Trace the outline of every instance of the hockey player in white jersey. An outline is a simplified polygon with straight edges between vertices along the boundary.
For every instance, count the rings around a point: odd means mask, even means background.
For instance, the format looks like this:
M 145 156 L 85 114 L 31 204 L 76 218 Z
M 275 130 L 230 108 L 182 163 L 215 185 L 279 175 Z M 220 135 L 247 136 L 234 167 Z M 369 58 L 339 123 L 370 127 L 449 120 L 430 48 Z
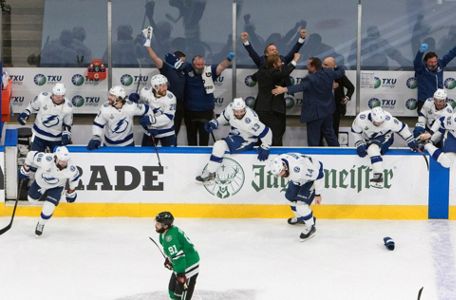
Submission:
M 54 211 L 60 200 L 67 181 L 69 189 L 65 191 L 66 201 L 70 203 L 74 202 L 77 197 L 76 189 L 81 175 L 76 166 L 71 163 L 69 151 L 64 145 L 56 148 L 54 153 L 47 153 L 35 151 L 30 151 L 27 155 L 24 165 L 20 168 L 19 175 L 19 179 L 23 180 L 28 178 L 31 172 L 35 172 L 35 180 L 30 187 L 28 191 L 28 200 L 33 203 L 37 203 L 43 195 L 46 195 L 42 208 L 41 214 L 34 233 L 38 236 L 42 235 L 45 223 L 52 217 Z
M 95 118 L 93 123 L 92 130 L 93 135 L 87 146 L 88 150 L 93 150 L 99 148 L 104 140 L 104 145 L 109 146 L 134 146 L 133 125 L 133 120 L 134 116 L 144 116 L 149 110 L 148 105 L 144 105 L 125 100 L 127 95 L 123 87 L 119 86 L 113 86 L 108 93 L 108 102 L 102 105 L 99 112 Z
M 428 98 L 424 103 L 420 111 L 419 112 L 418 121 L 415 126 L 413 133 L 415 138 L 426 132 L 434 133 L 431 130 L 432 126 L 436 120 L 443 116 L 451 116 L 453 113 L 453 109 L 450 104 L 447 103 L 447 92 L 443 89 L 437 89 L 432 98 Z
M 444 116 L 438 119 L 433 125 L 431 129 L 432 135 L 428 132 L 423 133 L 419 138 L 425 143 L 424 149 L 428 151 L 432 158 L 436 160 L 445 168 L 449 168 L 455 164 L 456 158 L 456 113 L 454 113 L 450 116 Z M 443 139 L 441 150 L 434 145 L 437 144 Z
M 143 127 L 145 131 L 142 142 L 142 146 L 153 146 L 160 142 L 162 146 L 176 146 L 177 141 L 175 133 L 174 122 L 177 101 L 175 96 L 172 92 L 168 91 L 168 80 L 163 74 L 156 74 L 151 79 L 151 87 L 144 87 L 140 92 L 140 99 L 150 106 L 149 112 L 140 119 L 140 123 Z
M 36 117 L 32 129 L 33 133 L 31 151 L 44 151 L 48 147 L 51 151 L 57 146 L 70 144 L 71 138 L 71 129 L 73 122 L 73 107 L 71 103 L 65 96 L 66 90 L 64 84 L 58 82 L 52 89 L 52 93 L 43 92 L 33 99 L 23 112 L 18 115 L 18 121 L 21 125 L 25 125 L 28 119 L 32 113 L 36 113 Z
M 305 240 L 313 236 L 316 232 L 315 221 L 312 210 L 310 206 L 315 199 L 316 204 L 321 204 L 321 195 L 323 188 L 323 183 L 324 173 L 323 164 L 319 161 L 308 156 L 298 153 L 288 153 L 280 155 L 273 160 L 269 168 L 273 175 L 288 179 L 287 189 L 285 195 L 286 199 L 291 202 L 290 206 L 295 216 L 288 219 L 288 223 L 292 225 L 305 223 L 306 227 L 300 235 L 300 240 Z
M 224 153 L 228 151 L 230 154 L 238 153 L 252 149 L 260 139 L 262 143 L 258 148 L 258 160 L 263 161 L 267 160 L 269 153 L 269 148 L 272 142 L 272 131 L 261 122 L 256 114 L 253 110 L 246 106 L 245 101 L 241 98 L 234 98 L 232 102 L 227 106 L 217 119 L 213 119 L 205 124 L 206 131 L 211 132 L 221 126 L 227 124 L 231 125 L 231 130 L 229 134 L 226 138 L 219 140 L 214 143 L 209 162 L 201 175 L 197 176 L 196 180 L 202 183 L 216 179 L 217 175 L 216 172 L 223 160 Z
M 361 157 L 369 156 L 374 174 L 370 181 L 376 184 L 383 182 L 383 162 L 382 155 L 386 153 L 394 140 L 394 133 L 398 133 L 407 143 L 408 146 L 414 151 L 418 150 L 417 144 L 407 125 L 400 121 L 389 113 L 385 111 L 380 107 L 375 107 L 370 110 L 364 111 L 358 114 L 353 123 L 351 130 L 354 137 L 354 143 L 358 155 Z

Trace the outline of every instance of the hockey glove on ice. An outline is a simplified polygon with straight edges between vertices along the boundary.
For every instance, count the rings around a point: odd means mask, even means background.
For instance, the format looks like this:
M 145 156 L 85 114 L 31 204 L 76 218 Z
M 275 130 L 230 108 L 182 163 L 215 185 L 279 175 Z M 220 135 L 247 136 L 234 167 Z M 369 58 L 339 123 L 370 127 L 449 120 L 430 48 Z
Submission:
M 269 149 L 262 145 L 261 144 L 258 148 L 258 155 L 257 157 L 259 161 L 266 161 L 268 159 L 270 151 Z
M 205 131 L 207 131 L 209 133 L 213 131 L 213 130 L 218 128 L 218 122 L 215 120 L 211 120 L 205 124 L 204 127 Z
M 24 125 L 25 125 L 29 117 L 29 114 L 25 113 L 27 112 L 23 112 L 19 114 L 17 120 L 19 124 Z

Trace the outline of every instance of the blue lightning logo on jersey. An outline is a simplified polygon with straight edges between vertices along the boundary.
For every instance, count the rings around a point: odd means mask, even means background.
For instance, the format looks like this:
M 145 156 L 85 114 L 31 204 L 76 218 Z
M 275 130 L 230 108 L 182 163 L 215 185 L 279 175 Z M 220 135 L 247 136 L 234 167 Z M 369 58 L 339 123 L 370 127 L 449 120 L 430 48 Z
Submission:
M 42 118 L 42 124 L 47 127 L 52 127 L 58 124 L 59 124 L 59 116 L 57 115 L 49 115 Z
M 128 118 L 124 118 L 120 120 L 116 123 L 114 129 L 110 130 L 114 133 L 121 133 L 125 131 L 128 127 L 129 123 L 127 119 Z

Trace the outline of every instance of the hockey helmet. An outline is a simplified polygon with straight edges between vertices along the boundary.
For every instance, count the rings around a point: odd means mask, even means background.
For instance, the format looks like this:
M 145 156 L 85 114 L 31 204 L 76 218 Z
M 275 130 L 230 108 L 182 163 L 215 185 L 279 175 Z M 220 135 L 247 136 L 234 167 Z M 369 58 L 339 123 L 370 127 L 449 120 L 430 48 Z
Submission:
M 284 161 L 280 158 L 282 157 L 277 157 L 273 159 L 269 167 L 270 171 L 274 176 L 278 176 L 286 169 L 286 165 Z
M 160 223 L 167 226 L 172 226 L 174 221 L 174 217 L 173 216 L 170 212 L 166 211 L 164 211 L 157 214 L 157 216 L 155 218 L 156 222 Z
M 55 155 L 58 161 L 65 161 L 65 162 L 69 160 L 70 158 L 70 156 L 68 148 L 64 146 L 58 146 L 60 147 L 56 147 L 54 151 L 54 155 Z
M 245 109 L 246 105 L 246 104 L 242 97 L 237 97 L 239 98 L 234 98 L 232 104 L 232 109 L 235 110 L 241 110 Z
M 446 100 L 447 98 L 447 92 L 443 89 L 437 89 L 433 95 L 433 98 L 436 100 Z
M 160 74 L 155 74 L 157 75 L 152 76 L 151 80 L 151 84 L 152 88 L 156 91 L 158 91 L 160 86 L 162 85 L 166 85 L 168 84 L 168 80 L 167 79 L 164 75 Z
M 386 117 L 386 115 L 383 109 L 379 106 L 378 106 L 371 109 L 371 115 L 372 121 L 378 124 L 380 124 L 384 122 Z
M 118 98 L 125 99 L 127 95 L 126 96 L 126 92 L 123 87 L 119 86 L 114 86 L 109 90 L 109 94 L 116 96 Z
M 52 89 L 52 94 L 58 96 L 64 96 L 66 92 L 66 89 L 63 83 L 56 83 Z

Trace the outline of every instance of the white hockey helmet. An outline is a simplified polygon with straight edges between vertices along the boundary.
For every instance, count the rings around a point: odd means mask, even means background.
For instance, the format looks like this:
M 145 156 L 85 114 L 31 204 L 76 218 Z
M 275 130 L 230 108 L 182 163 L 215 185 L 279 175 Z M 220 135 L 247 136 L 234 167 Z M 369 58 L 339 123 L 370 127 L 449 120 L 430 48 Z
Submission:
M 433 98 L 436 100 L 446 100 L 447 98 L 447 92 L 443 89 L 437 89 L 433 95 Z
M 242 97 L 237 97 L 239 98 L 234 98 L 232 104 L 232 109 L 235 110 L 241 110 L 245 109 L 246 105 L 246 104 Z
M 168 80 L 167 79 L 164 75 L 160 74 L 155 74 L 157 75 L 152 76 L 151 81 L 151 85 L 153 89 L 157 91 L 159 89 L 160 85 L 166 85 L 168 84 Z
M 379 106 L 378 106 L 371 109 L 371 115 L 372 121 L 378 124 L 384 123 L 386 115 L 383 109 Z
M 70 156 L 68 148 L 64 146 L 58 146 L 60 147 L 56 147 L 54 151 L 54 155 L 55 155 L 58 161 L 65 161 L 65 162 L 69 160 L 70 158 Z
M 52 89 L 52 94 L 58 96 L 64 96 L 66 92 L 66 89 L 63 83 L 56 83 Z
M 286 167 L 285 162 L 279 157 L 275 157 L 277 158 L 274 158 L 269 166 L 269 170 L 274 176 L 278 176 L 282 171 L 286 169 Z
M 125 99 L 127 95 L 126 96 L 126 92 L 123 87 L 119 86 L 114 86 L 109 90 L 109 94 L 116 96 L 118 98 Z

